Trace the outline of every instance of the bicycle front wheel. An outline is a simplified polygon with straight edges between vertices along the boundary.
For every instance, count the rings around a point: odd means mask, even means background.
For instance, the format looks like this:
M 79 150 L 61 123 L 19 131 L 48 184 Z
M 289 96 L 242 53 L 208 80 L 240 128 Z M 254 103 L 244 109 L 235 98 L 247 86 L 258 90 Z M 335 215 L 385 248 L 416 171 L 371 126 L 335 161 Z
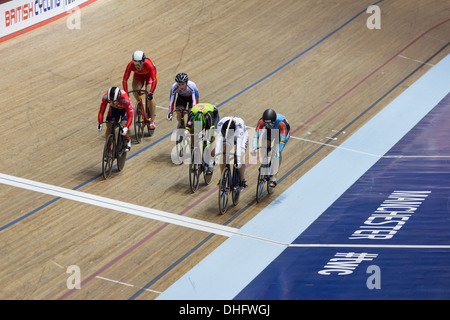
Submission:
M 231 181 L 231 175 L 229 167 L 228 166 L 224 169 L 219 185 L 219 198 L 218 196 L 219 210 L 220 214 L 224 214 L 226 212 L 228 204 L 228 199 Z
M 104 148 L 102 162 L 102 172 L 104 179 L 108 179 L 110 177 L 112 170 L 114 159 L 114 136 L 111 132 L 111 134 L 109 134 L 105 143 Z
M 190 187 L 192 192 L 194 192 L 198 189 L 199 183 L 200 171 L 200 164 L 195 163 L 195 157 L 194 155 L 197 149 L 196 147 L 193 151 L 191 157 L 191 162 L 189 166 L 189 173 Z
M 264 190 L 265 178 L 265 176 L 260 173 L 261 169 L 259 169 L 257 185 L 256 196 L 256 201 L 259 203 L 263 194 Z
M 141 104 L 139 101 L 136 105 L 136 109 L 134 115 L 134 125 L 136 141 L 139 143 L 143 141 L 145 125 L 144 121 L 144 117 L 143 117 Z

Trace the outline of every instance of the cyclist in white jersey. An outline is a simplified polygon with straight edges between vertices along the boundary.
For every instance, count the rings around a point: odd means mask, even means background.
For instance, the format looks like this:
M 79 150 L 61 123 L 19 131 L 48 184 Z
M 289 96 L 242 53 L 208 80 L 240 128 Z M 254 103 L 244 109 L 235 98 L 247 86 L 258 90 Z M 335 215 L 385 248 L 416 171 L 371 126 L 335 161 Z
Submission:
M 223 153 L 232 154 L 234 147 L 234 142 L 236 142 L 237 167 L 241 178 L 241 189 L 243 190 L 247 187 L 245 175 L 245 165 L 242 163 L 245 158 L 245 154 L 248 144 L 248 133 L 244 122 L 240 117 L 228 116 L 230 117 L 225 117 L 220 120 L 217 126 L 217 132 L 215 153 L 216 157 L 222 157 L 215 162 L 220 164 L 221 176 L 225 167 L 227 157 L 225 158 Z M 224 146 L 226 146 L 225 151 L 222 151 Z
M 172 113 L 175 108 L 179 109 L 181 108 L 188 109 L 188 111 L 198 103 L 199 99 L 199 93 L 196 84 L 188 78 L 187 74 L 183 73 L 178 73 L 175 78 L 175 83 L 172 85 L 170 93 L 169 112 L 167 116 L 167 120 L 172 120 Z M 181 121 L 181 113 L 177 113 L 177 121 Z

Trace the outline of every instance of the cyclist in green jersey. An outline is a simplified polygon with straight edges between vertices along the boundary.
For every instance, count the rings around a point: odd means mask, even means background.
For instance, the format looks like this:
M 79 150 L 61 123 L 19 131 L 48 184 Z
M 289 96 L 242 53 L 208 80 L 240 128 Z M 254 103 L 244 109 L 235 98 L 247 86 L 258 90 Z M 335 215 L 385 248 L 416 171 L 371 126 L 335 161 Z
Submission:
M 209 157 L 204 160 L 207 160 L 208 166 L 206 173 L 211 174 L 213 173 L 214 149 L 211 145 L 215 141 L 216 131 L 217 125 L 220 119 L 218 110 L 215 105 L 207 103 L 199 103 L 192 107 L 189 113 L 188 118 L 185 129 L 185 135 L 189 134 L 193 134 L 197 130 L 206 130 L 207 148 L 206 150 L 212 150 L 213 154 L 209 154 Z

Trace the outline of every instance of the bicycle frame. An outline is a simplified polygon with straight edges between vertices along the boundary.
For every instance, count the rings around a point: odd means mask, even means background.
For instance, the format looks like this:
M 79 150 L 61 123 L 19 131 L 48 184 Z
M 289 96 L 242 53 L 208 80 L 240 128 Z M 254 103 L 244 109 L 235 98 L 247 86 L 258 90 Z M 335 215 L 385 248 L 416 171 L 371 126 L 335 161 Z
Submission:
M 149 92 L 145 90 L 140 89 L 138 90 L 132 90 L 127 93 L 129 94 L 135 92 L 139 93 L 139 97 L 134 115 L 134 122 L 135 136 L 138 143 L 139 143 L 143 140 L 145 127 L 147 126 L 148 131 L 150 136 L 152 136 L 154 131 L 149 128 L 151 118 L 147 116 L 149 109 L 147 99 L 145 99 L 145 107 L 144 102 L 142 98 L 145 94 L 149 95 Z M 142 116 L 143 122 L 141 119 Z

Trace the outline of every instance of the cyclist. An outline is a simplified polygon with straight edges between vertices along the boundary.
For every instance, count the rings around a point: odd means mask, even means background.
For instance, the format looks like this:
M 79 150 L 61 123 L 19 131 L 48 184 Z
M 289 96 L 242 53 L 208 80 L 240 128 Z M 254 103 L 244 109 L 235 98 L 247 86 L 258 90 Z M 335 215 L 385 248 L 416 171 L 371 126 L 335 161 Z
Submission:
M 189 80 L 188 75 L 184 73 L 178 73 L 175 78 L 175 83 L 172 85 L 170 93 L 169 112 L 167 116 L 167 120 L 172 120 L 174 105 L 178 109 L 186 109 L 190 110 L 192 108 L 197 104 L 199 99 L 199 95 L 198 90 L 196 85 L 193 81 Z M 177 121 L 180 121 L 182 118 L 182 114 L 177 112 Z
M 278 166 L 276 172 L 272 177 L 269 183 L 272 188 L 277 185 L 277 174 L 281 165 L 281 154 L 287 143 L 290 137 L 290 126 L 286 118 L 282 115 L 277 113 L 272 109 L 268 109 L 264 111 L 261 119 L 259 120 L 255 130 L 255 135 L 252 142 L 252 149 L 253 147 L 252 156 L 256 155 L 256 151 L 261 133 L 266 132 L 266 138 L 267 146 L 269 146 L 268 150 L 270 150 L 273 141 L 275 141 L 274 147 L 275 151 L 274 158 L 278 162 Z M 278 134 L 278 137 L 272 136 L 272 132 L 275 128 L 274 135 Z
M 230 117 L 225 117 L 220 120 L 217 126 L 217 137 L 215 151 L 215 156 L 222 156 L 222 160 L 218 162 L 220 167 L 221 173 L 222 174 L 225 167 L 224 154 L 229 155 L 228 150 L 232 150 L 235 142 L 236 144 L 236 151 L 237 161 L 236 165 L 238 169 L 241 179 L 241 184 L 240 186 L 242 191 L 247 187 L 245 175 L 245 165 L 243 165 L 242 161 L 245 156 L 248 144 L 248 133 L 244 121 L 240 117 L 228 116 Z M 221 150 L 225 147 L 226 148 L 224 152 Z
M 104 113 L 109 102 L 110 107 L 107 116 L 107 121 L 111 121 L 120 120 L 123 127 L 122 133 L 125 137 L 126 145 L 125 150 L 126 152 L 130 151 L 131 146 L 131 142 L 129 128 L 132 122 L 134 108 L 128 95 L 127 92 L 116 87 L 111 87 L 103 97 L 98 115 L 98 123 L 97 130 L 101 131 L 103 126 L 102 125 Z M 105 139 L 111 133 L 112 129 L 112 123 L 108 122 L 106 125 Z
M 147 104 L 149 108 L 149 115 L 147 115 L 151 120 L 149 126 L 150 129 L 155 129 L 156 103 L 153 96 L 157 85 L 157 71 L 155 66 L 151 60 L 145 56 L 144 51 L 135 51 L 132 56 L 132 61 L 129 62 L 126 68 L 123 78 L 123 87 L 126 92 L 128 92 L 128 80 L 132 71 L 133 73 L 132 90 L 140 90 L 144 87 L 150 94 L 146 94 Z M 139 99 L 139 92 L 132 92 L 137 102 Z
M 217 127 L 219 120 L 219 114 L 218 110 L 215 105 L 207 103 L 197 103 L 190 111 L 188 117 L 187 123 L 185 129 L 185 135 L 194 133 L 194 129 L 197 129 L 196 122 L 201 122 L 201 130 L 205 129 L 206 133 L 207 143 L 206 150 L 210 151 L 209 150 L 210 145 L 215 141 L 216 134 L 216 130 L 213 130 Z M 208 160 L 208 167 L 205 174 L 213 174 L 214 150 L 213 150 L 211 155 L 204 161 Z

